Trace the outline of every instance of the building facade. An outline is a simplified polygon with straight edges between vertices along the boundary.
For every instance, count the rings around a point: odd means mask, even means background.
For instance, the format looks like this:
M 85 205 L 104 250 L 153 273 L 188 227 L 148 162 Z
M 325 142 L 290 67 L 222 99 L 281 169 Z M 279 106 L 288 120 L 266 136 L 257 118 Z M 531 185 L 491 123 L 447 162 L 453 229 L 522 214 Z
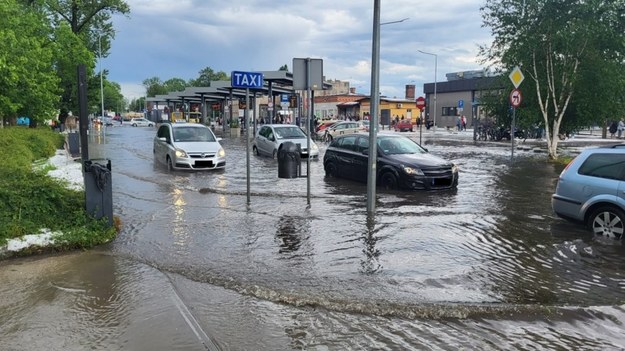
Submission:
M 479 100 L 485 92 L 503 88 L 498 85 L 498 78 L 493 76 L 489 76 L 487 71 L 467 71 L 446 74 L 447 82 L 428 83 L 424 84 L 424 90 L 426 102 L 426 107 L 424 111 L 425 119 L 434 123 L 439 127 L 455 127 L 459 116 L 465 115 L 467 122 L 467 127 L 473 127 L 482 116 L 483 114 L 480 108 Z M 434 114 L 434 96 L 436 96 L 436 114 Z

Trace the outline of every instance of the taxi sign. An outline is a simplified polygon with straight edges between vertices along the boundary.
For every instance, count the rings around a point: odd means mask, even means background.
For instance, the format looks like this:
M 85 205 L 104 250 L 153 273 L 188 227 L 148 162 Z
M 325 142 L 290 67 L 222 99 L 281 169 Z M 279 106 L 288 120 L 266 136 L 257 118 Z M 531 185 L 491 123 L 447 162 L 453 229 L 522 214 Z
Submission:
M 258 89 L 263 87 L 263 74 L 258 72 L 250 72 L 232 71 L 231 76 L 231 86 L 234 88 L 254 88 Z
M 515 88 L 518 88 L 524 79 L 524 76 L 522 72 L 518 66 L 515 66 L 515 67 L 509 75 L 509 77 Z

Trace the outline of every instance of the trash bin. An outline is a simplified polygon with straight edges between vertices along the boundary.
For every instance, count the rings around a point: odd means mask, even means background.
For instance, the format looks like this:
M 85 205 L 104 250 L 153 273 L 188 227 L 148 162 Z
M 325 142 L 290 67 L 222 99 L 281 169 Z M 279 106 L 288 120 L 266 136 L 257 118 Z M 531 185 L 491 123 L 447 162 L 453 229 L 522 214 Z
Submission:
M 85 187 L 86 211 L 95 218 L 99 219 L 103 217 L 107 218 L 109 226 L 113 225 L 112 187 L 111 166 L 111 160 L 85 160 L 83 164 L 83 170 Z
M 281 144 L 281 147 L 278 153 L 278 178 L 285 178 L 289 179 L 298 177 L 298 170 L 300 166 L 301 159 L 300 158 L 300 151 L 298 147 L 295 143 L 291 142 L 285 142 Z

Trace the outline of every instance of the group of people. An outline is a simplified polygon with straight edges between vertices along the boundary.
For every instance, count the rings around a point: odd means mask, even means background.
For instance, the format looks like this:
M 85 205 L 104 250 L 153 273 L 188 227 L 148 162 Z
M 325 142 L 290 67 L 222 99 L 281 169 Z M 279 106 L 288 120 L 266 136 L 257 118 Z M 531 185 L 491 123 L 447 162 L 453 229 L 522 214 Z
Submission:
M 621 119 L 617 122 L 618 121 L 612 121 L 609 127 L 610 138 L 614 138 L 616 133 L 617 139 L 621 139 L 623 136 L 623 132 L 625 129 L 625 123 L 623 119 Z

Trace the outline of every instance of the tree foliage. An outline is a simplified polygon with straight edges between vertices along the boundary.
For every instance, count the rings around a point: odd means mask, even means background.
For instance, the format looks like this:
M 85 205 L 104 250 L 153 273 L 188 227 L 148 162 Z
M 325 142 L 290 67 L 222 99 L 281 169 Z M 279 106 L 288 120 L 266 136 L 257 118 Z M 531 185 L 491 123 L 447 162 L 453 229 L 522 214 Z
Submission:
M 223 71 L 215 72 L 211 67 L 207 67 L 199 71 L 199 77 L 195 79 L 190 79 L 187 86 L 200 87 L 209 87 L 211 81 L 228 80 L 231 78 Z
M 0 39 L 0 94 L 0 118 L 13 118 L 19 115 L 25 115 L 38 120 L 43 120 L 53 113 L 59 95 L 58 78 L 54 71 L 53 60 L 57 47 L 50 39 L 52 31 L 40 13 L 34 12 L 14 0 L 7 0 L 0 3 Z
M 621 99 L 611 99 L 618 95 L 623 96 L 620 84 L 623 80 L 622 59 L 625 49 L 622 34 L 625 25 L 625 0 L 487 0 L 482 9 L 484 24 L 492 29 L 494 39 L 491 46 L 482 48 L 481 53 L 485 61 L 491 63 L 501 72 L 507 74 L 516 65 L 520 66 L 527 79 L 520 88 L 524 91 L 524 99 L 530 93 L 535 98 L 523 104 L 522 108 L 536 111 L 546 126 L 549 157 L 556 158 L 558 137 L 562 126 L 593 123 L 606 117 L 587 113 L 591 110 L 583 93 L 591 93 L 592 97 L 602 104 L 601 113 L 617 111 L 623 107 Z M 598 77 L 603 81 L 600 85 L 592 84 Z M 605 80 L 602 74 L 614 74 Z M 617 90 L 610 91 L 610 87 Z

